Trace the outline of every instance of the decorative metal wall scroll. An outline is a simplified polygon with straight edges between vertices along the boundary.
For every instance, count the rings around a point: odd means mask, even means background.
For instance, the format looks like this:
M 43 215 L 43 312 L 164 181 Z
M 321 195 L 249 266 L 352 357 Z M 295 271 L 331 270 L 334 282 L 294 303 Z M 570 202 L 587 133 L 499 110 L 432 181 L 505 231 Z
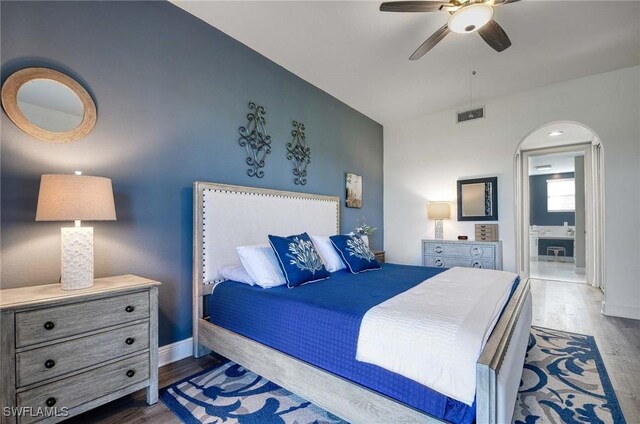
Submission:
M 265 165 L 266 156 L 271 153 L 271 137 L 266 134 L 266 122 L 264 116 L 266 112 L 264 107 L 257 105 L 253 102 L 249 102 L 249 107 L 250 111 L 247 115 L 248 124 L 239 128 L 239 133 L 241 137 L 238 140 L 240 146 L 244 147 L 247 155 L 246 163 L 249 167 L 246 173 L 251 177 L 263 178 L 264 172 L 262 169 Z
M 294 166 L 293 170 L 294 178 L 294 183 L 298 185 L 305 185 L 307 182 L 307 167 L 310 162 L 310 148 L 306 146 L 306 140 L 304 132 L 305 128 L 304 124 L 296 121 L 292 121 L 293 129 L 291 133 L 293 137 L 293 140 L 287 144 L 287 159 L 292 160 Z

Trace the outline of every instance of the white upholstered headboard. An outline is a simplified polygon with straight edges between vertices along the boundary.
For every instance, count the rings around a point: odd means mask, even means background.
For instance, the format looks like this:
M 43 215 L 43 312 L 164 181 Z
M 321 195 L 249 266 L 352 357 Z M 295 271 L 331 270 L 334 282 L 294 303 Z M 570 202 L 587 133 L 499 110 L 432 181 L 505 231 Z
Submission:
M 340 232 L 340 197 L 235 186 L 204 182 L 194 182 L 194 283 L 207 284 L 220 280 L 218 269 L 224 265 L 240 263 L 236 250 L 236 246 L 268 243 L 268 235 L 273 234 L 286 236 L 303 232 L 318 235 L 332 235 Z

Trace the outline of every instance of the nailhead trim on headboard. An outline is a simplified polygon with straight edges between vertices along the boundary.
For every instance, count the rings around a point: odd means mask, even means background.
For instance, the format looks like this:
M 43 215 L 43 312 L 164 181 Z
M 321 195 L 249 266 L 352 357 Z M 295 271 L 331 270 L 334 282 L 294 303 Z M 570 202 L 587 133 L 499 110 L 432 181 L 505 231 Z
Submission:
M 271 193 L 263 193 L 251 191 L 233 190 L 226 189 L 206 188 L 206 187 L 201 190 L 212 192 L 267 197 L 289 199 L 300 199 L 321 202 L 336 203 L 336 233 L 340 233 L 340 222 L 339 217 L 340 205 L 340 201 L 339 197 L 334 197 L 302 193 L 296 194 L 289 194 L 289 192 L 283 192 L 283 194 Z M 206 202 L 203 195 L 201 212 L 202 218 L 202 233 L 206 233 L 206 221 L 205 214 Z M 206 256 L 205 247 L 206 245 L 204 236 L 202 239 L 202 268 L 204 271 Z M 202 283 L 206 285 L 219 283 L 225 280 L 219 279 L 211 281 L 206 281 L 206 277 L 202 271 Z M 255 189 L 251 188 L 251 190 L 261 190 L 259 189 Z

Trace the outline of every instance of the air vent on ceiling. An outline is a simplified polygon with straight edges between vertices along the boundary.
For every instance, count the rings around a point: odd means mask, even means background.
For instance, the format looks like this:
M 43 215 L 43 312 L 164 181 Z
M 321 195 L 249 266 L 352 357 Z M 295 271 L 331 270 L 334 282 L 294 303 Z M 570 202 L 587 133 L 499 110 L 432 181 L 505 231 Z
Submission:
M 468 121 L 476 119 L 483 118 L 485 114 L 484 106 L 476 109 L 460 112 L 457 113 L 457 123 L 465 122 Z

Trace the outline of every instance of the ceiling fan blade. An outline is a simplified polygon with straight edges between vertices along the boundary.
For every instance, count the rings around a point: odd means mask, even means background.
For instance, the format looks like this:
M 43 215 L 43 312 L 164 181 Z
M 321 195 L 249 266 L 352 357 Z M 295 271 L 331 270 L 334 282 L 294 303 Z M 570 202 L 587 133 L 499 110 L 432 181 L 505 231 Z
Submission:
M 450 31 L 446 24 L 439 29 L 430 37 L 410 56 L 409 60 L 418 60 L 434 47 L 438 43 L 447 35 Z
M 501 52 L 511 46 L 511 42 L 505 31 L 502 28 L 496 21 L 492 19 L 486 24 L 478 30 L 478 32 L 484 41 L 495 50 L 498 52 Z
M 387 12 L 436 12 L 440 10 L 442 6 L 450 5 L 449 2 L 433 0 L 426 0 L 422 1 L 401 1 L 385 2 L 380 5 L 380 11 Z

